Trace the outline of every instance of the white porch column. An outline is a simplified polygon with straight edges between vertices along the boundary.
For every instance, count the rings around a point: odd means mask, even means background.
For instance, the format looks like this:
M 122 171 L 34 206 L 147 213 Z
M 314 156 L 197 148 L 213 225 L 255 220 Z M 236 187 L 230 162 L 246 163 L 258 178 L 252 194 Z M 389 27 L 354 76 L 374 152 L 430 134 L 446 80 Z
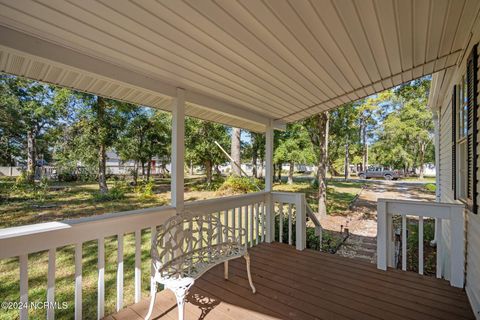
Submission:
M 436 182 L 436 202 L 441 202 L 440 177 L 440 128 L 439 117 L 440 115 L 438 111 L 433 111 L 434 131 L 434 136 L 435 158 Z M 432 242 L 435 244 L 437 243 L 440 235 L 439 232 L 440 228 L 439 223 L 441 223 L 439 219 L 435 218 L 435 223 L 434 238 Z
M 270 121 L 266 128 L 266 135 L 265 158 L 266 163 L 265 170 L 265 191 L 269 192 L 266 198 L 266 242 L 273 242 L 275 237 L 275 216 L 271 194 L 272 190 L 273 180 L 273 151 L 274 131 L 272 121 Z
M 172 104 L 172 144 L 171 167 L 171 205 L 177 209 L 177 213 L 183 209 L 184 205 L 184 161 L 185 147 L 184 143 L 185 129 L 185 90 L 177 87 L 177 95 Z

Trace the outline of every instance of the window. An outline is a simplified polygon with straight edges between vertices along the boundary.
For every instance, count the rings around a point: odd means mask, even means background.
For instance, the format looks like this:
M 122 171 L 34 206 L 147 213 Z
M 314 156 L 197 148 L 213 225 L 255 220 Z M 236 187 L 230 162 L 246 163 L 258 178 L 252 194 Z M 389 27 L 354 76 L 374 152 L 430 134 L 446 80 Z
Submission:
M 454 87 L 452 98 L 452 188 L 454 192 L 454 197 L 465 203 L 472 212 L 477 213 L 477 159 L 478 155 L 477 148 L 477 139 L 478 105 L 477 100 L 478 92 L 477 88 L 478 84 L 477 73 L 478 75 L 478 66 L 477 45 L 475 45 L 467 61 L 465 74 L 463 75 L 459 84 Z
M 467 150 L 468 114 L 467 91 L 466 78 L 464 74 L 460 84 L 456 86 L 456 97 L 459 98 L 455 101 L 456 115 L 456 141 L 455 139 L 456 147 L 456 172 L 457 176 L 456 181 L 456 194 L 458 199 L 466 202 L 467 196 L 467 179 L 466 179 L 468 172 Z

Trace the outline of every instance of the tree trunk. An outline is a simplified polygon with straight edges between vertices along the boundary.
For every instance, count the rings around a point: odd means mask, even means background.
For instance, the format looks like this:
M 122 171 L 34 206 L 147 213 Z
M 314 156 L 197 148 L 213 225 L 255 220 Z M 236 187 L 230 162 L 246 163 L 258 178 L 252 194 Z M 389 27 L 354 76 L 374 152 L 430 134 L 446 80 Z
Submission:
M 151 159 L 148 163 L 147 168 L 147 179 L 145 180 L 149 181 L 150 180 L 151 170 Z
M 194 175 L 194 171 L 193 162 L 194 161 L 190 160 L 190 176 L 193 176 Z
M 97 109 L 97 116 L 99 131 L 100 129 L 99 136 L 98 163 L 98 181 L 99 185 L 100 193 L 104 194 L 108 192 L 108 187 L 106 181 L 106 150 L 105 137 L 107 128 L 107 124 L 105 122 L 105 100 L 101 97 L 97 97 L 97 101 L 96 105 Z
M 278 166 L 278 182 L 280 182 L 281 184 L 282 180 L 281 182 L 282 174 L 282 163 L 279 163 Z
M 134 167 L 132 172 L 133 182 L 134 186 L 136 186 L 138 182 L 138 162 L 136 159 L 134 162 Z
M 361 131 L 362 137 L 362 170 L 366 170 L 368 166 L 368 152 L 367 135 L 367 131 L 364 119 L 362 122 L 362 127 Z
M 317 177 L 319 186 L 318 191 L 318 214 L 320 218 L 326 217 L 327 213 L 326 206 L 327 195 L 326 192 L 327 188 L 326 183 L 326 179 L 328 156 L 328 145 L 329 123 L 329 116 L 328 112 L 324 112 L 319 114 L 317 118 L 317 126 L 319 133 L 319 147 L 320 153 L 317 173 Z
M 294 165 L 294 162 L 292 161 L 290 161 L 289 166 L 289 170 L 288 179 L 287 183 L 291 185 L 292 184 L 293 184 Z
M 27 182 L 32 183 L 33 183 L 35 178 L 36 160 L 36 130 L 32 128 L 32 129 L 28 130 L 27 135 L 27 151 L 28 155 L 27 164 Z
M 344 176 L 345 180 L 349 179 L 350 177 L 349 157 L 349 143 L 347 142 L 345 146 L 345 154 L 344 167 L 345 165 Z
M 231 158 L 233 159 L 233 163 L 231 164 L 232 170 L 232 174 L 236 176 L 241 176 L 240 163 L 241 165 L 240 152 L 240 141 L 241 129 L 237 128 L 232 128 L 231 147 Z
M 422 143 L 420 145 L 420 156 L 419 154 L 420 162 L 420 167 L 419 178 L 422 179 L 424 178 L 424 170 L 425 152 L 425 145 L 426 144 Z
M 258 151 L 255 147 L 252 151 L 252 173 L 254 178 L 258 178 L 257 165 L 257 153 Z
M 264 166 L 264 159 L 262 156 L 260 159 L 259 171 L 258 174 L 258 178 L 263 178 Z
M 142 177 L 146 176 L 145 175 L 145 164 L 142 160 L 141 164 L 142 170 Z
M 206 179 L 207 179 L 206 181 L 209 185 L 212 181 L 212 163 L 210 160 L 206 160 L 205 163 Z

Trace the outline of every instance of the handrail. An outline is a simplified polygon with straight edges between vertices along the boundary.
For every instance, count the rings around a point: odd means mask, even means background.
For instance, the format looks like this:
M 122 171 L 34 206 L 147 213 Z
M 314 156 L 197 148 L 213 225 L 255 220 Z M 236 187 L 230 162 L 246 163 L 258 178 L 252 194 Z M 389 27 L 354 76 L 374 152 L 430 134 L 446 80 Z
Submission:
M 315 236 L 318 236 L 319 238 L 319 251 L 322 251 L 322 240 L 323 234 L 322 236 L 323 230 L 323 229 L 320 222 L 307 202 L 306 207 L 307 217 L 309 217 L 313 223 L 315 227 Z
M 97 260 L 98 277 L 97 312 L 99 318 L 104 317 L 105 307 L 105 238 L 112 236 L 117 236 L 117 311 L 123 308 L 124 254 L 124 235 L 128 233 L 134 233 L 135 243 L 135 302 L 139 302 L 141 298 L 141 258 L 142 232 L 146 229 L 154 229 L 176 214 L 177 210 L 170 206 L 159 207 L 115 213 L 111 213 L 92 217 L 0 229 L 0 259 L 19 257 L 20 273 L 20 302 L 26 306 L 28 302 L 28 269 L 37 267 L 28 265 L 28 254 L 48 250 L 48 290 L 47 303 L 54 303 L 56 253 L 58 248 L 68 245 L 75 245 L 75 293 L 74 297 L 75 307 L 74 319 L 82 319 L 82 281 L 83 243 L 89 241 L 97 241 L 98 249 Z M 240 238 L 241 243 L 250 247 L 264 241 L 266 237 L 266 202 L 270 199 L 269 192 L 259 192 L 250 194 L 189 202 L 185 203 L 185 209 L 201 215 L 206 215 L 210 214 L 223 219 L 228 226 L 244 226 L 249 231 Z M 20 319 L 27 319 L 28 315 L 27 309 L 21 309 L 20 314 Z M 47 312 L 47 319 L 53 319 L 53 312 Z
M 402 246 L 402 270 L 406 271 L 407 263 L 407 247 L 408 243 L 407 239 L 408 235 L 407 230 L 407 216 L 413 216 L 418 217 L 419 254 L 419 273 L 423 274 L 424 253 L 423 242 L 423 222 L 424 217 L 434 218 L 437 225 L 438 234 L 436 234 L 437 242 L 437 268 L 436 272 L 438 278 L 445 276 L 450 279 L 451 285 L 457 287 L 463 287 L 464 281 L 464 205 L 457 203 L 443 203 L 427 201 L 401 200 L 391 199 L 378 199 L 377 206 L 377 268 L 383 270 L 387 270 L 387 266 L 394 267 L 394 256 L 393 252 L 395 247 L 393 240 L 394 237 L 392 216 L 397 215 L 401 216 L 402 222 L 401 234 Z M 448 229 L 449 238 L 444 237 L 442 230 Z M 451 268 L 444 268 L 444 263 L 449 263 Z M 449 269 L 450 273 L 446 275 L 445 269 Z

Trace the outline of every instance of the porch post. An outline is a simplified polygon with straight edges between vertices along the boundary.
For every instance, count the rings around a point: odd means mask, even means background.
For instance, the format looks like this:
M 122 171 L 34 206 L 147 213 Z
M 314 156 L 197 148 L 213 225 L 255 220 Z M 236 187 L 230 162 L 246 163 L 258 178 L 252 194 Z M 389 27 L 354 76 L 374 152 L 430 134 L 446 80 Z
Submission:
M 436 183 L 436 202 L 441 202 L 440 169 L 440 132 L 439 115 L 439 111 L 433 112 L 434 130 L 434 137 L 435 157 L 435 161 Z M 439 234 L 439 227 L 440 229 L 439 223 L 441 223 L 439 219 L 435 217 L 435 223 L 434 238 L 432 243 L 436 244 L 438 241 L 438 237 L 442 235 Z
M 269 123 L 266 127 L 266 136 L 265 159 L 266 163 L 265 170 L 265 191 L 268 192 L 266 199 L 266 242 L 270 243 L 274 241 L 275 237 L 275 216 L 271 194 L 272 190 L 273 180 L 273 149 L 274 131 L 272 121 L 269 121 Z
M 181 88 L 177 88 L 177 95 L 172 104 L 172 144 L 171 167 L 171 205 L 177 209 L 177 214 L 183 209 L 184 205 L 184 160 L 185 148 L 184 144 L 185 126 L 185 90 Z

